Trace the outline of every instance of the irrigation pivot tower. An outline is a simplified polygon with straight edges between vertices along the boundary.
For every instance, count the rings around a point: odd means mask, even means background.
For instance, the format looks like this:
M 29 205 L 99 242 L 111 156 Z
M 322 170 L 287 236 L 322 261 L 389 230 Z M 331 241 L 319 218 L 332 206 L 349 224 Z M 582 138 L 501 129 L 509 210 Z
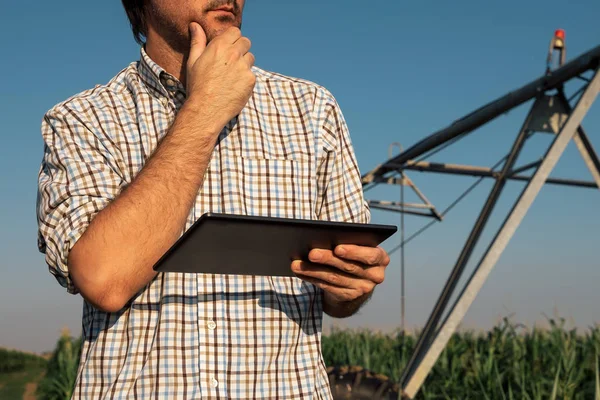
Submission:
M 565 64 L 565 31 L 557 30 L 551 40 L 545 74 L 539 78 L 478 109 L 427 137 L 382 164 L 362 177 L 364 191 L 380 184 L 409 185 L 405 175 L 407 170 L 471 176 L 496 180 L 422 332 L 401 379 L 401 396 L 406 399 L 414 398 L 452 335 L 455 331 L 544 184 L 600 189 L 600 159 L 581 123 L 600 91 L 600 45 Z M 531 100 L 533 104 L 509 152 L 495 168 L 427 162 L 429 156 L 458 141 L 493 119 Z M 450 299 L 457 289 L 457 285 L 506 184 L 510 180 L 523 181 L 527 183 L 467 281 L 451 306 Z M 551 178 L 551 173 L 570 141 L 574 141 L 594 181 Z M 517 166 L 516 162 L 527 141 L 534 133 L 543 133 L 554 135 L 553 141 L 543 156 L 535 162 Z M 369 201 L 371 205 L 381 209 L 414 214 L 415 210 L 402 202 Z M 582 86 L 568 97 L 565 91 L 565 83 L 580 81 Z M 440 221 L 446 212 L 438 213 L 432 206 L 425 209 L 430 216 Z

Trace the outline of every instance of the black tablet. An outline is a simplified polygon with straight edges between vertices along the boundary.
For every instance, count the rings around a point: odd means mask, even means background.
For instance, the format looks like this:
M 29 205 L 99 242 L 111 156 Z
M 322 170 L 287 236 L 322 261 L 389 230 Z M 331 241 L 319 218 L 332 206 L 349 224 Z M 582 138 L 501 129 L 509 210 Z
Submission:
M 314 248 L 333 250 L 339 244 L 349 244 L 376 247 L 391 236 L 397 231 L 397 227 L 388 225 L 362 224 L 237 215 L 208 213 L 203 215 L 163 256 L 154 266 L 154 270 L 160 272 L 200 273 L 268 276 L 294 276 L 291 267 L 292 261 L 298 259 L 307 260 L 308 254 Z

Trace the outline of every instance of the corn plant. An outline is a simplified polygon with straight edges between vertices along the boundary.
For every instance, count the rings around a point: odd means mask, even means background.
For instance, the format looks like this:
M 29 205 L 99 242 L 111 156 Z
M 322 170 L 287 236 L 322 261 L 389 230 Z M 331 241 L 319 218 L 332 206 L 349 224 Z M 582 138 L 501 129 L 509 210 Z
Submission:
M 58 341 L 55 349 L 49 362 L 46 374 L 43 380 L 39 384 L 37 392 L 38 398 L 42 400 L 63 400 L 70 399 L 74 388 L 80 356 L 80 340 L 71 338 L 68 332 L 64 332 Z

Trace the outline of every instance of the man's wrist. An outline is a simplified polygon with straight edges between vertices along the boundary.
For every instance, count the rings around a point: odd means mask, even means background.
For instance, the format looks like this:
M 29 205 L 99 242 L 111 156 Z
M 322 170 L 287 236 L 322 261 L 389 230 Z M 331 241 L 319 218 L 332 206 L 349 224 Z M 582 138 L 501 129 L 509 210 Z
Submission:
M 190 96 L 185 102 L 179 114 L 184 114 L 186 120 L 193 121 L 194 130 L 200 130 L 206 133 L 211 137 L 217 137 L 227 123 L 222 123 L 222 118 L 218 118 L 218 113 L 211 113 L 203 100 L 194 96 Z
M 353 300 L 349 301 L 338 301 L 332 298 L 332 297 L 328 292 L 324 292 L 323 297 L 323 311 L 328 315 L 334 318 L 346 318 L 351 316 L 355 314 L 364 304 L 372 296 L 372 292 L 363 295 Z

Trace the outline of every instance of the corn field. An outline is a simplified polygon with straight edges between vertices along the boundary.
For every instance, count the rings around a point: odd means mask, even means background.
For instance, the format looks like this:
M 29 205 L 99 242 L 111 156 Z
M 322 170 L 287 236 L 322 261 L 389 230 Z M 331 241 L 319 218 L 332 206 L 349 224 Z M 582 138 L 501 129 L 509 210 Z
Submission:
M 9 350 L 0 348 L 0 374 L 5 374 L 22 371 L 30 367 L 46 366 L 46 360 L 38 355 L 25 353 L 17 351 Z
M 471 332 L 457 333 L 452 337 L 418 395 L 418 399 L 500 399 L 505 400 L 520 399 L 534 400 L 541 399 L 571 399 L 600 400 L 600 326 L 590 328 L 585 332 L 566 329 L 564 321 L 550 320 L 550 329 L 528 329 L 506 321 L 486 333 L 478 334 Z M 358 331 L 336 330 L 328 335 L 323 335 L 323 355 L 328 366 L 361 366 L 368 371 L 369 377 L 381 379 L 381 374 L 390 378 L 390 382 L 397 383 L 416 343 L 416 336 L 397 334 L 385 335 L 366 330 Z M 59 339 L 55 352 L 48 363 L 46 375 L 38 389 L 38 398 L 46 400 L 61 400 L 70 398 L 75 380 L 79 356 L 79 340 L 65 335 Z M 351 368 L 336 368 L 336 371 L 357 371 Z M 357 399 L 363 397 L 339 397 Z
M 430 374 L 417 398 L 422 399 L 571 399 L 600 400 L 600 327 L 594 327 L 582 334 L 564 328 L 564 321 L 550 320 L 550 329 L 526 329 L 506 321 L 485 334 L 459 333 L 453 336 Z M 338 330 L 323 338 L 323 353 L 327 365 L 359 365 L 374 373 L 386 375 L 394 382 L 398 381 L 416 343 L 416 336 L 385 335 L 364 331 L 348 331 Z

